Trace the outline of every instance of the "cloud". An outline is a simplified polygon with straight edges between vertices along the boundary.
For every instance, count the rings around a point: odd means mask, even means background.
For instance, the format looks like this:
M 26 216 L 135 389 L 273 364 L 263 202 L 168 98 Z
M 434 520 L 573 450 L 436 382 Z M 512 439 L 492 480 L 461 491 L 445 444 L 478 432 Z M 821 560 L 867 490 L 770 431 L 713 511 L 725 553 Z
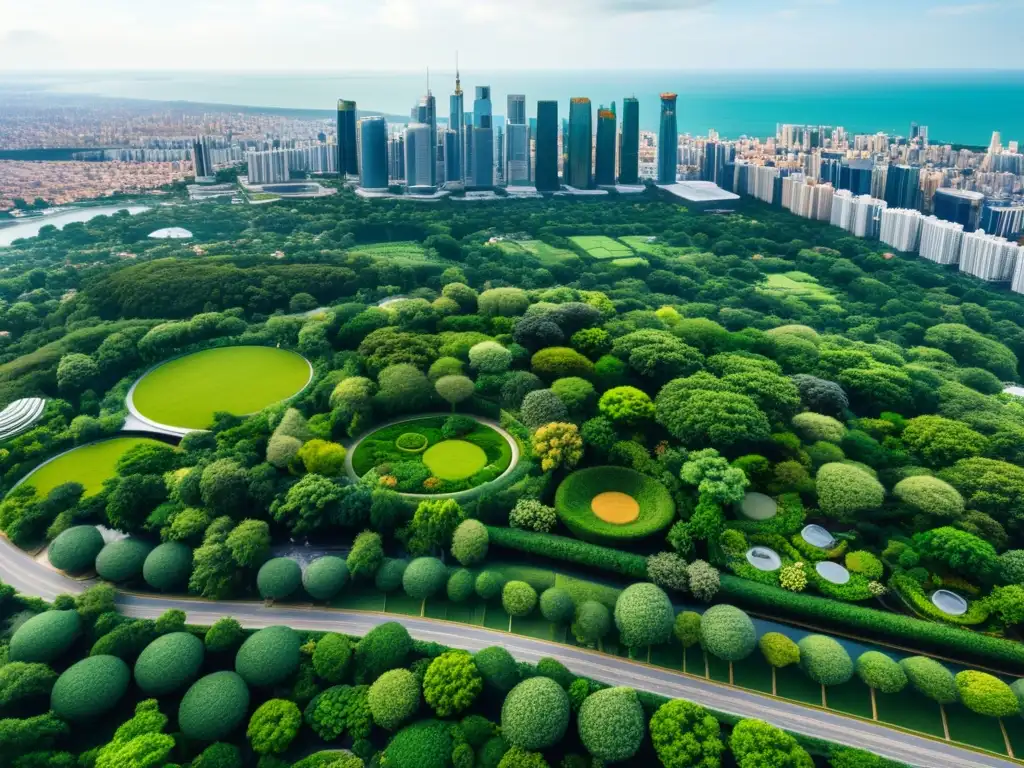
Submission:
M 963 16 L 994 9 L 999 7 L 999 3 L 983 2 L 981 3 L 969 3 L 950 5 L 937 6 L 929 9 L 929 14 L 936 16 Z
M 45 45 L 55 41 L 54 39 L 44 32 L 40 30 L 30 29 L 14 29 L 9 31 L 0 38 L 0 45 L 20 46 L 24 47 Z
M 598 7 L 617 14 L 683 11 L 713 4 L 714 0 L 597 0 Z

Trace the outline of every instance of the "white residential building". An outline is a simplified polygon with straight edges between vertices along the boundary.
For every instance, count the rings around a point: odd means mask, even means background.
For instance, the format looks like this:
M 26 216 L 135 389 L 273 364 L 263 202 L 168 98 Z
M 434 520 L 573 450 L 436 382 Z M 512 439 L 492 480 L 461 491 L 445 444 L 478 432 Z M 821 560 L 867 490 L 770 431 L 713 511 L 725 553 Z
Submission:
M 879 233 L 882 213 L 887 207 L 887 203 L 883 200 L 866 195 L 862 195 L 853 199 L 855 207 L 851 232 L 857 237 L 866 238 L 877 238 Z
M 1011 289 L 1015 292 L 1024 294 L 1024 254 L 1018 255 L 1017 264 L 1011 285 Z
M 960 271 L 987 281 L 996 282 L 1009 281 L 1014 275 L 1020 256 L 1020 246 L 1001 237 L 980 232 L 964 234 L 960 260 Z
M 919 242 L 923 217 L 919 210 L 895 208 L 883 210 L 881 217 L 880 240 L 884 243 L 899 251 L 910 252 L 916 251 Z
M 821 183 L 813 179 L 808 179 L 801 174 L 795 174 L 783 179 L 783 196 L 782 205 L 798 216 L 809 219 L 829 221 L 831 217 L 834 189 L 830 183 Z
M 934 216 L 923 217 L 920 238 L 919 253 L 921 257 L 942 265 L 954 265 L 959 263 L 962 243 L 964 235 L 964 229 L 962 224 L 945 221 Z
M 845 230 L 850 231 L 854 210 L 854 199 L 852 193 L 848 190 L 836 190 L 833 196 L 832 210 L 830 216 L 830 223 Z

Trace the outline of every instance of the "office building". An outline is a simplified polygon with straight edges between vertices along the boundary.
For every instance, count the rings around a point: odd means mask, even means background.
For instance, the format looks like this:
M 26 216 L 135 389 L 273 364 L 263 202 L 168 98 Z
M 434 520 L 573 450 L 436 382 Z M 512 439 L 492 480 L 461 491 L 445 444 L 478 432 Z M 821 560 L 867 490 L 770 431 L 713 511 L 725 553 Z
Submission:
M 852 159 L 841 161 L 839 168 L 839 179 L 838 188 L 850 191 L 854 197 L 864 195 L 871 195 L 875 165 L 871 160 Z
M 701 164 L 701 178 L 723 187 L 728 185 L 729 181 L 726 177 L 725 171 L 726 165 L 733 160 L 735 150 L 732 146 L 712 141 L 707 141 L 704 146 L 704 154 Z
M 472 182 L 471 186 L 480 189 L 491 189 L 494 184 L 494 138 L 491 90 L 490 86 L 477 86 L 473 113 Z
M 595 172 L 595 182 L 597 186 L 614 186 L 616 178 L 615 169 L 617 126 L 617 120 L 614 101 L 610 109 L 600 106 L 597 113 L 597 126 Z
M 659 184 L 670 184 L 675 183 L 677 178 L 678 136 L 678 124 L 676 111 L 677 95 L 673 93 L 662 93 L 661 98 L 661 110 L 658 146 L 658 167 L 657 180 Z
M 639 104 L 636 98 L 631 97 L 625 99 L 623 103 L 623 116 L 619 150 L 619 180 L 621 184 L 632 185 L 639 184 L 639 144 L 640 140 L 639 121 Z
M 888 205 L 892 208 L 908 209 L 919 207 L 920 189 L 920 168 L 906 165 L 893 165 L 888 168 L 885 187 L 884 197 Z
M 515 186 L 529 185 L 531 180 L 530 169 L 530 137 L 526 114 L 526 95 L 508 95 L 507 105 L 504 158 L 504 166 L 502 176 L 507 184 Z
M 589 189 L 591 185 L 593 135 L 591 102 L 588 98 L 577 97 L 571 99 L 570 105 L 568 141 L 563 136 L 563 143 L 567 143 L 567 153 L 564 175 L 566 185 L 579 189 Z
M 374 116 L 360 119 L 359 126 L 360 154 L 359 158 L 360 176 L 360 186 L 365 189 L 387 189 L 389 177 L 388 156 L 388 132 L 386 119 L 382 116 Z
M 464 123 L 463 140 L 464 144 L 463 157 L 463 176 L 464 180 L 467 185 L 471 184 L 473 180 L 473 137 L 474 117 L 472 112 L 464 113 Z
M 964 231 L 963 225 L 946 221 L 933 216 L 927 216 L 922 219 L 921 231 L 919 240 L 920 244 L 918 252 L 921 257 L 941 265 L 954 265 L 959 263 Z
M 979 227 L 988 233 L 1012 239 L 1018 238 L 1024 231 L 1024 202 L 1014 204 L 991 202 L 985 205 L 983 209 Z
M 506 123 L 510 125 L 513 124 L 527 124 L 526 109 L 526 96 L 522 94 L 509 94 L 507 98 Z
M 431 144 L 431 129 L 428 124 L 420 123 L 412 123 L 406 128 L 405 143 L 405 157 L 406 185 L 410 192 L 434 192 L 434 161 L 435 153 Z
M 558 175 L 558 101 L 539 101 L 537 105 L 537 121 L 535 175 L 535 185 L 538 190 L 546 192 L 557 191 L 560 187 Z
M 192 144 L 192 156 L 196 179 L 215 176 L 211 154 L 210 143 L 208 137 L 197 137 Z
M 1001 237 L 978 232 L 964 234 L 960 257 L 960 272 L 991 282 L 1006 282 L 1013 278 L 1020 255 L 1020 246 Z
M 957 189 L 941 188 L 936 190 L 933 199 L 933 212 L 938 218 L 953 222 L 962 224 L 966 232 L 972 232 L 978 228 L 981 216 L 981 212 L 985 197 L 983 193 Z
M 465 179 L 465 127 L 464 96 L 457 63 L 455 89 L 450 98 L 450 107 L 449 128 L 454 135 L 450 140 L 451 146 L 446 145 L 445 157 L 446 161 L 446 179 L 448 183 L 463 183 Z
M 923 217 L 920 211 L 914 209 L 892 208 L 887 208 L 882 211 L 879 237 L 882 242 L 901 252 L 915 252 L 918 247 Z
M 462 184 L 461 167 L 461 151 L 459 145 L 459 133 L 454 130 L 448 129 L 443 131 L 441 139 L 444 151 L 445 171 L 445 181 L 447 186 Z
M 357 136 L 357 110 L 355 101 L 339 100 L 337 106 L 337 144 L 338 160 L 337 164 L 338 172 L 341 176 L 350 176 L 354 177 L 359 175 Z
M 439 159 L 436 108 L 436 100 L 429 88 L 427 93 L 421 97 L 415 110 L 416 118 L 416 123 L 428 126 L 429 130 L 430 158 L 430 181 L 429 186 L 436 187 L 438 183 L 438 177 L 444 173 L 443 164 L 439 167 Z

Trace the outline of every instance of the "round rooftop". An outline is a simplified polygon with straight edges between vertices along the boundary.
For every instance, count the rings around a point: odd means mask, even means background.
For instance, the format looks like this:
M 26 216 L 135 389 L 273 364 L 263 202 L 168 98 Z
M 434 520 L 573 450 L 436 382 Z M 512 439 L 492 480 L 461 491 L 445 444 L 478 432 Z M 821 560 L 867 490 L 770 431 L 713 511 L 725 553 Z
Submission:
M 835 537 L 820 525 L 812 524 L 805 527 L 801 532 L 801 536 L 805 542 L 822 549 L 832 549 L 836 543 Z
M 781 559 L 777 552 L 767 547 L 761 546 L 754 546 L 746 554 L 747 561 L 754 567 L 759 570 L 769 572 L 775 571 L 780 569 L 782 565 Z
M 186 229 L 179 227 L 171 227 L 159 229 L 149 234 L 148 238 L 159 239 L 185 239 L 193 237 L 193 233 Z
M 938 590 L 932 594 L 931 601 L 934 606 L 944 613 L 951 616 L 961 616 L 967 613 L 968 609 L 968 604 L 965 598 L 958 594 L 949 590 Z
M 740 503 L 739 510 L 742 516 L 750 520 L 759 521 L 767 520 L 773 518 L 777 512 L 777 504 L 773 498 L 762 493 L 748 492 Z
M 845 567 L 837 563 L 829 561 L 821 561 L 816 566 L 816 572 L 825 580 L 838 585 L 847 584 L 850 580 L 850 573 Z

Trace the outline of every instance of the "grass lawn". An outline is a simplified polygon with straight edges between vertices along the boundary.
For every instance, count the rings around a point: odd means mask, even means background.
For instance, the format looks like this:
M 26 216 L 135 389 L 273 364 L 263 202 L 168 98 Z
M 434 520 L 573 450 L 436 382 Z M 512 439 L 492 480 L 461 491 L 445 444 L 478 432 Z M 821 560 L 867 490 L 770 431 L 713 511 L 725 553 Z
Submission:
M 240 346 L 206 350 L 167 362 L 145 375 L 135 388 L 132 401 L 140 413 L 156 422 L 176 427 L 203 429 L 211 426 L 215 412 L 224 411 L 239 415 L 250 414 L 295 395 L 305 387 L 310 377 L 309 365 L 303 357 L 291 351 L 269 347 Z
M 649 262 L 645 259 L 640 257 L 629 257 L 625 258 L 616 258 L 611 261 L 611 265 L 614 267 L 623 269 L 636 268 L 646 268 L 650 266 Z
M 86 496 L 97 493 L 101 488 L 104 481 L 115 475 L 115 466 L 119 458 L 132 447 L 141 444 L 163 444 L 158 441 L 146 438 L 124 437 L 105 440 L 80 447 L 52 461 L 29 474 L 23 482 L 36 488 L 40 496 L 45 496 L 54 488 L 64 483 L 71 482 L 80 483 L 85 489 Z
M 617 239 L 626 245 L 638 254 L 659 257 L 669 259 L 676 259 L 685 254 L 686 248 L 676 247 L 665 245 L 658 241 L 651 243 L 647 242 L 649 236 L 638 235 L 634 236 L 625 236 Z
M 659 532 L 671 524 L 675 514 L 675 505 L 667 489 L 659 482 L 628 468 L 607 466 L 589 468 L 575 472 L 567 477 L 558 488 L 555 497 L 555 507 L 561 521 L 579 538 L 598 543 L 613 544 L 618 541 L 639 539 Z M 633 498 L 639 504 L 639 516 L 633 521 L 621 524 L 602 520 L 595 514 L 593 506 L 594 498 L 608 492 L 617 492 Z
M 568 250 L 554 247 L 540 240 L 512 241 L 499 241 L 494 245 L 507 254 L 527 256 L 534 258 L 545 266 L 558 266 L 570 262 L 579 260 L 578 255 Z
M 939 705 L 908 688 L 898 694 L 877 693 L 877 701 L 879 720 L 888 723 L 942 738 L 943 730 Z
M 606 236 L 576 236 L 568 239 L 593 258 L 601 260 L 608 259 L 616 259 L 635 256 L 633 250 L 623 243 Z
M 1005 742 L 997 719 L 980 715 L 972 712 L 962 705 L 954 704 L 946 707 L 947 719 L 952 740 L 978 747 L 1002 754 L 1006 754 Z M 1021 730 L 1021 717 L 1006 718 L 1007 731 Z
M 351 255 L 367 256 L 373 258 L 380 258 L 395 262 L 425 263 L 429 262 L 422 244 L 408 241 L 372 244 L 357 246 L 347 251 Z
M 472 476 L 487 464 L 487 455 L 481 447 L 470 442 L 462 440 L 446 440 L 432 446 L 424 452 L 422 460 L 431 471 L 433 475 L 444 480 L 462 480 Z
M 806 273 L 794 271 L 781 274 L 769 274 L 767 280 L 767 284 L 757 287 L 758 291 L 780 298 L 792 296 L 814 304 L 825 304 L 836 303 L 836 299 L 830 290 L 820 285 L 816 279 Z

